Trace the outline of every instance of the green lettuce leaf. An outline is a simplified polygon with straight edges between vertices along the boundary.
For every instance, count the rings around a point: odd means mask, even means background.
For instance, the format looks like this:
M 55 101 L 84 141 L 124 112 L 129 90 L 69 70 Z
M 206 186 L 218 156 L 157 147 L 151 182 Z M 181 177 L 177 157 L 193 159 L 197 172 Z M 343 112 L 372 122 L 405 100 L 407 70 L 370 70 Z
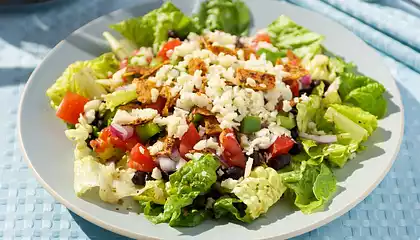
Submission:
M 123 170 L 116 169 L 114 163 L 107 165 L 100 164 L 93 156 L 88 156 L 81 159 L 76 159 L 74 163 L 74 190 L 79 197 L 92 188 L 99 187 L 99 195 L 102 201 L 113 203 L 117 203 L 119 199 L 129 196 L 133 196 L 137 194 L 138 188 L 132 183 L 131 179 L 134 173 L 133 169 Z
M 321 43 L 324 37 L 307 29 L 303 27 L 298 25 L 286 16 L 282 15 L 269 25 L 267 30 L 270 36 L 270 38 L 274 46 L 276 46 L 280 50 L 286 49 L 284 50 L 290 49 L 294 51 L 294 53 L 300 57 L 304 57 L 305 55 L 309 54 L 313 55 L 321 51 Z
M 176 32 L 179 37 L 186 37 L 191 32 L 200 32 L 200 30 L 191 18 L 182 13 L 174 4 L 167 0 L 160 8 L 154 10 L 143 16 L 126 20 L 109 27 L 117 31 L 127 39 L 139 46 L 144 46 L 148 47 L 153 46 L 154 50 L 157 51 L 161 44 L 168 39 L 168 31 L 172 30 Z
M 240 200 L 236 198 L 227 197 L 222 197 L 215 201 L 213 208 L 214 214 L 216 219 L 223 217 L 231 217 L 240 221 L 249 223 L 253 220 L 249 215 L 245 213 L 246 205 Z
M 370 113 L 378 117 L 378 118 L 382 118 L 385 116 L 387 109 L 387 102 L 381 94 L 385 91 L 383 86 L 378 83 L 371 83 L 361 87 L 354 90 L 349 93 L 344 100 L 347 103 L 357 106 Z
M 323 106 L 328 106 L 332 104 L 341 104 L 342 102 L 340 96 L 337 91 L 331 91 L 326 93 L 323 99 L 321 101 Z
M 387 102 L 383 95 L 385 89 L 383 85 L 372 79 L 368 77 L 349 73 L 344 73 L 340 78 L 339 93 L 345 103 L 353 105 L 359 107 L 368 112 L 380 118 L 384 117 L 386 113 L 387 109 Z
M 133 52 L 135 48 L 134 44 L 129 41 L 119 40 L 116 39 L 112 34 L 108 32 L 104 32 L 103 35 L 104 37 L 107 41 L 115 55 L 121 60 L 131 57 Z
M 335 109 L 331 107 L 329 107 L 326 112 L 325 114 L 325 118 L 329 121 L 334 123 L 335 127 L 339 133 L 349 133 L 353 141 L 358 143 L 367 140 L 369 134 L 367 130 L 360 126 L 344 115 L 340 113 Z
M 366 85 L 370 83 L 375 83 L 376 81 L 368 77 L 351 73 L 343 73 L 340 78 L 339 91 L 340 96 L 343 98 L 345 97 L 353 90 Z
M 49 89 L 48 88 L 46 94 L 50 99 L 50 103 L 53 108 L 57 108 L 61 102 L 64 96 L 68 92 L 73 92 L 91 99 L 93 99 L 107 93 L 105 88 L 95 82 L 96 79 L 106 78 L 109 72 L 113 73 L 119 69 L 119 62 L 112 53 L 106 53 L 95 59 L 86 61 L 79 61 L 70 65 Z
M 216 181 L 217 177 L 216 171 L 219 166 L 219 161 L 210 155 L 204 155 L 199 159 L 195 159 L 190 161 L 175 173 L 170 176 L 170 186 L 167 190 L 168 196 L 163 209 L 163 212 L 156 216 L 146 215 L 146 217 L 154 223 L 158 223 L 169 222 L 169 226 L 176 226 L 182 222 L 182 225 L 188 224 L 183 219 L 182 221 L 178 218 L 183 218 L 183 209 L 193 203 L 194 199 L 202 193 L 206 193 Z M 194 214 L 193 220 L 197 218 L 196 213 Z
M 311 94 L 314 95 L 316 95 L 322 97 L 324 95 L 325 89 L 325 84 L 322 80 L 320 83 L 320 84 L 313 89 Z
M 162 205 L 166 202 L 167 196 L 167 194 L 165 188 L 165 184 L 163 181 L 159 180 L 154 180 L 156 181 L 147 181 L 145 186 L 138 192 L 136 196 L 132 198 L 139 201 L 149 202 L 150 201 L 156 204 L 160 204 Z
M 268 49 L 262 49 L 264 48 L 257 50 L 257 54 L 260 55 L 265 54 L 267 60 L 271 61 L 274 65 L 276 63 L 277 59 L 280 59 L 286 56 L 287 52 L 288 51 L 281 51 L 275 52 Z
M 377 121 L 377 117 L 373 115 L 368 112 L 364 111 L 360 108 L 337 104 L 332 104 L 331 107 L 348 118 L 368 131 L 369 135 L 373 133 L 376 129 L 378 124 Z
M 248 7 L 246 5 L 243 1 L 239 0 L 209 0 L 202 3 L 198 14 L 196 17 L 198 22 L 202 28 L 210 30 L 210 31 L 219 30 L 236 35 L 247 35 L 249 31 L 249 27 L 251 19 Z
M 275 170 L 271 168 L 257 167 L 251 172 L 250 176 L 246 178 L 237 185 L 232 191 L 246 206 L 245 212 L 246 214 L 246 218 L 241 220 L 256 219 L 262 214 L 266 213 L 270 207 L 278 201 L 286 189 L 279 175 Z
M 295 196 L 294 204 L 304 213 L 307 214 L 312 213 L 318 210 L 323 208 L 328 201 L 334 194 L 336 190 L 336 180 L 331 170 L 330 170 L 326 164 L 322 164 L 318 166 L 311 166 L 307 165 L 303 171 L 301 177 L 298 181 L 286 184 L 293 192 Z
M 319 96 L 315 95 L 311 95 L 307 101 L 303 101 L 299 102 L 296 106 L 298 113 L 296 117 L 297 126 L 300 132 L 307 132 L 308 127 L 308 123 L 313 120 L 316 114 L 320 107 L 321 98 Z
M 128 103 L 137 99 L 137 94 L 135 89 L 131 90 L 126 90 L 116 91 L 112 93 L 105 95 L 104 98 L 106 104 L 106 108 L 112 110 L 121 105 L 127 104 Z
M 333 165 L 342 168 L 349 159 L 352 153 L 356 151 L 358 145 L 353 143 L 349 145 L 345 145 L 339 144 L 333 143 L 335 144 L 330 144 L 325 146 L 323 150 L 324 155 L 327 156 L 328 161 Z

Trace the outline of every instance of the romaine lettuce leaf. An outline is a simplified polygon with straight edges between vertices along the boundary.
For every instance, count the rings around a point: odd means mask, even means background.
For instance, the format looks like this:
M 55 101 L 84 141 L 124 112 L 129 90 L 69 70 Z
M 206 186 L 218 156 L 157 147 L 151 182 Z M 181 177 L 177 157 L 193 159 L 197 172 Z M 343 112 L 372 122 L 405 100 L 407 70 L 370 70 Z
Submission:
M 154 50 L 157 51 L 161 44 L 168 39 L 168 31 L 172 30 L 176 32 L 179 37 L 186 37 L 191 32 L 199 32 L 200 30 L 191 18 L 182 13 L 174 4 L 167 0 L 160 8 L 154 10 L 143 16 L 126 20 L 109 27 L 117 31 L 127 39 L 134 43 L 139 47 L 144 46 L 148 47 L 153 46 Z
M 367 130 L 360 126 L 344 115 L 340 113 L 335 109 L 331 107 L 329 107 L 326 112 L 325 114 L 325 118 L 329 121 L 334 123 L 335 127 L 338 131 L 340 133 L 349 133 L 353 141 L 358 143 L 367 140 L 369 134 Z
M 94 81 L 97 79 L 106 78 L 109 72 L 113 73 L 119 68 L 119 63 L 114 54 L 110 53 L 106 53 L 95 59 L 86 61 L 79 61 L 74 63 L 69 66 L 51 87 L 47 90 L 46 95 L 50 98 L 51 102 L 50 103 L 53 108 L 57 108 L 64 96 L 68 92 L 73 92 L 91 99 L 95 98 L 107 93 L 104 87 Z
M 326 155 L 329 162 L 335 166 L 342 168 L 349 159 L 352 153 L 356 151 L 357 149 L 357 144 L 344 145 L 335 143 L 334 144 L 330 144 L 325 146 L 323 150 L 324 155 Z
M 324 164 L 320 164 L 322 165 L 314 166 L 306 165 L 306 166 L 302 173 L 301 177 L 298 181 L 286 183 L 287 186 L 294 192 L 295 198 L 294 203 L 303 213 L 308 214 L 320 209 L 324 206 L 333 195 L 336 190 L 336 181 L 335 177 L 330 169 Z
M 146 217 L 154 223 L 158 223 L 169 222 L 169 226 L 178 226 L 181 222 L 184 226 L 188 223 L 184 220 L 178 218 L 182 218 L 182 210 L 193 203 L 194 199 L 202 193 L 207 192 L 216 181 L 217 178 L 216 171 L 219 166 L 219 161 L 210 155 L 204 155 L 199 159 L 195 159 L 190 161 L 175 173 L 170 176 L 170 187 L 167 189 L 168 197 L 162 212 L 156 216 L 146 215 Z M 202 215 L 194 212 L 192 218 L 195 222 Z
M 344 73 L 340 76 L 339 93 L 342 98 L 343 98 L 347 96 L 351 91 L 360 87 L 367 85 L 367 84 L 376 82 L 376 81 L 368 77 L 351 73 Z
M 210 30 L 210 31 L 219 30 L 236 35 L 247 35 L 249 31 L 249 27 L 251 19 L 250 13 L 248 8 L 244 2 L 240 0 L 209 0 L 203 3 L 202 3 L 198 14 L 196 17 L 198 22 L 202 28 Z
M 74 189 L 77 195 L 81 196 L 89 190 L 96 187 L 99 187 L 99 196 L 103 201 L 111 203 L 117 203 L 119 199 L 129 196 L 134 196 L 139 189 L 132 183 L 131 179 L 134 174 L 134 170 L 130 169 L 126 170 L 120 170 L 116 169 L 114 163 L 107 165 L 100 164 L 93 156 L 88 156 L 81 159 L 76 159 L 74 163 Z
M 332 104 L 331 107 L 348 118 L 368 131 L 369 135 L 373 133 L 376 129 L 378 124 L 377 121 L 377 117 L 373 115 L 368 112 L 364 111 L 360 108 L 337 104 Z
M 136 90 L 134 89 L 132 90 L 124 90 L 116 91 L 112 93 L 105 95 L 104 98 L 106 104 L 106 108 L 112 110 L 121 105 L 126 104 L 132 101 L 136 100 L 137 96 Z
M 276 63 L 277 59 L 281 59 L 286 56 L 286 51 L 279 51 L 275 52 L 268 49 L 266 49 L 262 48 L 257 51 L 257 54 L 260 55 L 265 54 L 267 60 L 272 62 L 274 64 Z
M 341 97 L 345 103 L 353 105 L 361 108 L 380 118 L 384 117 L 386 113 L 387 109 L 387 104 L 386 100 L 382 94 L 386 91 L 383 85 L 368 77 L 359 75 L 355 75 L 350 73 L 344 73 L 340 78 L 339 92 Z
M 238 198 L 239 200 L 243 202 L 246 206 L 245 212 L 246 216 L 244 219 L 238 219 L 243 220 L 256 219 L 262 214 L 266 213 L 270 207 L 278 201 L 286 189 L 279 175 L 275 170 L 271 168 L 257 167 L 251 172 L 250 176 L 246 178 L 237 185 L 232 191 Z M 231 211 L 234 215 L 236 214 Z
M 215 201 L 213 208 L 214 214 L 216 219 L 226 216 L 228 217 L 232 217 L 235 219 L 240 220 L 240 221 L 249 223 L 253 220 L 249 215 L 245 213 L 246 205 L 240 200 L 236 198 L 227 197 L 222 197 Z
M 296 106 L 298 113 L 296 117 L 297 126 L 300 132 L 307 132 L 308 127 L 308 123 L 313 120 L 315 116 L 321 105 L 320 106 L 321 99 L 319 96 L 315 95 L 311 95 L 307 101 L 303 101 L 298 103 Z
M 167 194 L 165 188 L 165 183 L 161 180 L 155 180 L 153 181 L 147 181 L 145 186 L 139 191 L 138 191 L 136 196 L 133 197 L 135 200 L 147 202 L 150 201 L 156 204 L 160 204 L 162 205 L 166 202 L 167 196 Z
M 120 40 L 118 40 L 110 33 L 106 31 L 106 32 L 103 33 L 104 38 L 107 40 L 112 50 L 119 59 L 122 60 L 130 57 L 135 49 L 135 48 L 134 44 L 129 41 L 124 41 L 124 39 Z
M 357 106 L 370 113 L 380 118 L 384 117 L 386 113 L 387 109 L 387 102 L 381 94 L 385 91 L 383 86 L 378 83 L 370 83 L 370 84 L 363 86 L 359 88 L 355 89 L 349 93 L 344 100 L 347 103 Z
M 307 29 L 303 27 L 298 25 L 286 16 L 282 15 L 268 26 L 267 30 L 270 36 L 270 38 L 274 46 L 276 46 L 279 50 L 288 49 L 292 49 L 297 56 L 302 57 L 308 54 L 313 55 L 321 51 L 321 43 L 324 37 Z

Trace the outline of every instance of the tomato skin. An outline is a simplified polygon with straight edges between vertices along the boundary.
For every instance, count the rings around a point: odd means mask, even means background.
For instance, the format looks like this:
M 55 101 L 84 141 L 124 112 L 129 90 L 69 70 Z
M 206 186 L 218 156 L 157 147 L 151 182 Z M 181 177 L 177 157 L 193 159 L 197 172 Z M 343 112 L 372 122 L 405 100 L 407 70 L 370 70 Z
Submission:
M 173 39 L 164 44 L 162 48 L 158 53 L 157 56 L 161 57 L 164 60 L 168 60 L 167 52 L 170 50 L 172 50 L 177 46 L 181 45 L 183 43 L 178 39 Z
M 270 37 L 268 33 L 259 33 L 259 35 L 258 33 L 252 41 L 257 43 L 260 42 L 266 42 L 271 43 Z
M 59 106 L 56 113 L 56 116 L 68 123 L 75 124 L 77 124 L 80 114 L 84 112 L 84 105 L 90 100 L 87 98 L 82 96 L 75 93 L 69 92 L 67 92 L 64 97 Z
M 284 135 L 278 137 L 277 138 L 273 144 L 269 147 L 268 152 L 270 153 L 271 157 L 272 158 L 278 156 L 278 155 L 287 154 L 289 151 L 293 146 L 295 142 L 289 137 Z
M 151 108 L 157 110 L 160 114 L 165 106 L 167 100 L 165 100 L 167 99 L 161 96 L 159 96 L 157 100 L 156 101 L 156 102 L 148 104 L 145 105 L 145 108 Z
M 219 139 L 220 142 L 223 149 L 223 154 L 222 152 L 223 157 L 228 163 L 231 166 L 235 166 L 243 168 L 245 168 L 246 160 L 245 156 L 242 151 L 242 149 L 238 141 L 237 140 L 233 130 L 231 129 L 224 129 L 222 133 L 220 134 Z
M 200 141 L 200 136 L 198 132 L 193 123 L 190 123 L 187 131 L 181 138 L 179 150 L 181 157 L 185 158 L 185 155 L 191 150 L 192 150 L 195 144 Z
M 151 156 L 147 148 L 142 145 L 143 144 L 137 143 L 131 150 L 129 164 L 128 162 L 129 167 L 134 168 L 134 169 L 146 172 L 152 172 L 155 167 L 157 166 L 155 162 Z M 141 148 L 142 150 L 139 149 Z

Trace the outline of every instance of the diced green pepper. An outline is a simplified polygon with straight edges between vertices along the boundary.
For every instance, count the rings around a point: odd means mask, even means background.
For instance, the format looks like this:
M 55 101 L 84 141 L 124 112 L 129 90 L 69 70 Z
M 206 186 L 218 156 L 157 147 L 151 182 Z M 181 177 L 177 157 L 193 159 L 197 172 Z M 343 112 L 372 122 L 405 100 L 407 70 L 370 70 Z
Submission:
M 296 122 L 294 118 L 292 117 L 280 115 L 278 115 L 277 118 L 277 124 L 285 128 L 290 130 L 296 126 Z
M 243 133 L 248 134 L 259 131 L 261 128 L 261 121 L 259 117 L 253 116 L 246 116 L 242 121 L 241 123 L 240 130 Z
M 160 127 L 156 124 L 151 122 L 145 124 L 137 126 L 136 129 L 136 133 L 140 140 L 140 141 L 144 143 L 152 137 L 157 134 L 161 131 Z
M 92 129 L 93 129 L 92 134 L 95 138 L 98 138 L 99 136 L 100 131 L 98 127 L 97 126 L 93 126 Z
M 203 116 L 201 114 L 195 113 L 197 114 L 193 114 L 192 121 L 193 124 L 197 126 L 197 124 L 198 126 L 203 119 Z

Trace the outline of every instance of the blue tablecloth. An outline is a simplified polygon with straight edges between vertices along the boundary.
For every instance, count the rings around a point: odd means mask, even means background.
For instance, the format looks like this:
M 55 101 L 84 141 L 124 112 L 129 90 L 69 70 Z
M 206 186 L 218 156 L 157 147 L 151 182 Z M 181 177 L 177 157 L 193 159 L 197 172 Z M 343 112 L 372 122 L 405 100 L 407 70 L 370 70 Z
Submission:
M 22 89 L 31 72 L 51 48 L 70 33 L 89 21 L 113 10 L 135 4 L 134 0 L 74 0 L 33 12 L 12 12 L 2 11 L 0 15 L 0 111 L 0 178 L 0 239 L 124 239 L 84 220 L 69 211 L 55 200 L 38 184 L 22 158 L 17 141 L 16 130 L 17 107 Z M 405 109 L 406 128 L 400 153 L 392 169 L 378 188 L 356 207 L 338 219 L 320 228 L 296 238 L 297 239 L 420 239 L 420 187 L 420 164 L 416 147 L 420 145 L 420 98 L 416 91 L 420 89 L 420 17 L 420 11 L 413 8 L 398 0 L 382 1 L 378 4 L 365 3 L 358 0 L 287 0 L 290 2 L 323 14 L 344 25 L 381 53 L 400 89 Z M 395 7 L 404 8 L 404 12 Z

